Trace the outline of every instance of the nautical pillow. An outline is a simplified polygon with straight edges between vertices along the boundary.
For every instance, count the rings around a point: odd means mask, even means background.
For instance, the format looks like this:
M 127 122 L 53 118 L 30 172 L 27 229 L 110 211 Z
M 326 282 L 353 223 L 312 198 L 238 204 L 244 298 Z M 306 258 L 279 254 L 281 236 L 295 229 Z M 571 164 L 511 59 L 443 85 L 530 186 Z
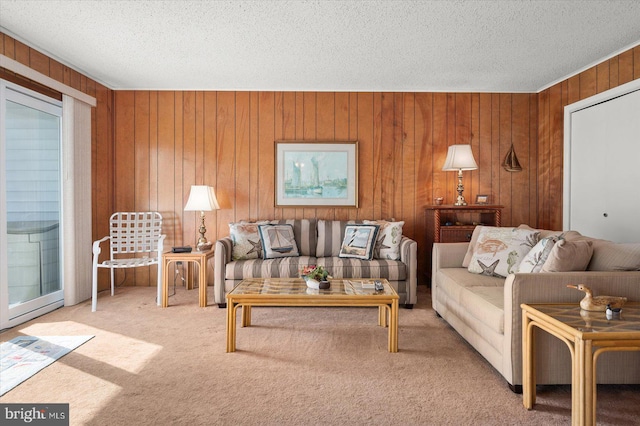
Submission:
M 518 267 L 525 255 L 538 243 L 539 231 L 531 230 L 509 228 L 489 227 L 484 227 L 479 234 L 474 253 L 468 268 L 469 272 L 474 273 L 493 276 L 505 277 L 511 273 L 518 271 Z
M 543 238 L 532 248 L 519 265 L 518 272 L 529 273 L 536 273 L 540 272 L 553 247 L 562 236 L 548 236 L 550 237 Z
M 345 228 L 345 233 L 340 252 L 338 257 L 345 258 L 355 258 L 367 260 L 372 260 L 374 249 L 379 229 L 379 225 L 347 225 Z
M 397 222 L 380 220 L 378 221 L 371 221 L 365 220 L 363 224 L 376 224 L 380 226 L 374 250 L 374 258 L 379 259 L 400 260 L 400 243 L 402 239 L 402 228 L 404 224 L 404 221 Z
M 235 260 L 241 260 L 262 258 L 262 245 L 258 229 L 259 224 L 267 224 L 266 220 L 261 222 L 247 222 L 231 223 L 229 224 L 230 232 L 230 236 L 233 242 L 232 259 Z
M 289 224 L 282 224 L 278 225 L 259 225 L 259 230 L 263 251 L 263 259 L 270 259 L 284 257 L 295 257 L 299 256 L 299 252 L 297 246 L 294 236 L 293 226 Z

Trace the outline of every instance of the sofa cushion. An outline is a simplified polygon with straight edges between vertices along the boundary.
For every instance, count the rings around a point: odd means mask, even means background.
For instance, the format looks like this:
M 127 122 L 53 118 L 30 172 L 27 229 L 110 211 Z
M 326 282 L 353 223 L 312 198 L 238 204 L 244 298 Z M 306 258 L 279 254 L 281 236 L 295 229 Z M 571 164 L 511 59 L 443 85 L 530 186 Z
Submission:
M 582 271 L 586 270 L 593 253 L 593 242 L 589 240 L 580 240 L 570 241 L 562 239 L 555 244 L 542 268 L 541 272 L 559 272 Z
M 555 236 L 550 236 L 541 239 L 525 256 L 518 268 L 518 272 L 529 273 L 535 273 L 540 272 L 552 249 L 555 244 L 561 237 Z
M 438 291 L 446 293 L 451 302 L 465 311 L 465 314 L 471 314 L 478 322 L 486 325 L 497 333 L 502 334 L 504 330 L 504 278 L 470 274 L 466 268 L 444 268 L 437 271 Z M 476 331 L 480 332 L 481 327 L 476 327 Z M 461 311 L 457 315 L 462 316 Z
M 376 224 L 380 226 L 374 250 L 373 258 L 381 259 L 400 260 L 400 245 L 402 238 L 402 228 L 404 224 L 404 221 L 397 222 L 380 220 L 378 221 L 371 221 L 365 220 L 363 224 Z
M 269 259 L 282 257 L 299 256 L 299 252 L 297 246 L 294 236 L 293 230 L 293 226 L 289 224 L 267 224 L 258 226 L 263 250 L 263 259 Z
M 355 221 L 337 221 L 317 220 L 317 236 L 316 257 L 326 257 L 339 256 L 342 242 L 344 238 L 344 231 L 347 224 L 355 224 Z
M 455 282 L 459 285 L 461 289 L 469 287 L 479 286 L 486 287 L 504 287 L 505 278 L 474 274 L 468 272 L 467 268 L 459 268 L 442 268 L 438 270 L 438 286 L 443 282 Z
M 401 281 L 407 279 L 407 269 L 405 264 L 399 261 L 376 259 L 370 261 L 351 258 L 341 258 L 337 257 L 319 258 L 305 256 L 289 257 L 265 260 L 261 259 L 256 259 L 233 261 L 227 264 L 225 270 L 225 280 L 240 280 L 245 278 L 268 277 L 300 277 L 300 272 L 305 266 L 314 265 L 322 266 L 327 269 L 332 277 L 337 279 L 346 278 L 385 278 L 391 281 Z
M 591 271 L 611 271 L 620 270 L 625 271 L 640 270 L 640 243 L 626 243 L 622 244 L 614 243 L 606 244 L 595 244 L 592 257 L 587 269 Z
M 469 272 L 486 275 L 492 275 L 506 277 L 508 274 L 516 272 L 520 263 L 527 253 L 538 243 L 539 231 L 504 227 L 483 227 L 478 237 L 474 253 L 468 268 Z
M 233 223 L 229 223 L 230 235 L 233 242 L 232 259 L 237 260 L 262 258 L 262 245 L 259 233 L 258 226 L 261 224 L 267 224 L 267 221 L 255 222 L 246 222 Z
M 463 292 L 461 300 L 462 305 L 466 307 L 469 313 L 471 314 L 481 322 L 496 332 L 502 334 L 504 333 L 504 289 L 499 287 L 492 287 L 475 286 L 467 288 L 467 292 Z
M 317 219 L 282 219 L 280 220 L 273 220 L 268 222 L 271 224 L 287 224 L 292 225 L 295 239 L 300 255 L 305 256 L 316 256 L 317 234 Z
M 283 277 L 292 278 L 299 277 L 301 269 L 307 266 L 316 264 L 317 260 L 315 257 L 305 256 L 287 257 L 266 260 L 260 259 L 239 260 L 228 263 L 225 268 L 225 279 L 230 280 L 239 280 L 247 278 L 272 277 Z
M 339 257 L 346 258 L 354 258 L 366 260 L 371 260 L 373 257 L 373 251 L 376 244 L 379 229 L 379 225 L 347 225 L 345 228 L 345 235 L 340 250 Z
M 391 281 L 399 281 L 407 279 L 407 267 L 403 262 L 383 259 L 363 260 L 352 258 L 326 257 L 324 258 L 317 258 L 317 265 L 321 265 L 328 270 L 330 275 L 334 278 L 385 278 Z

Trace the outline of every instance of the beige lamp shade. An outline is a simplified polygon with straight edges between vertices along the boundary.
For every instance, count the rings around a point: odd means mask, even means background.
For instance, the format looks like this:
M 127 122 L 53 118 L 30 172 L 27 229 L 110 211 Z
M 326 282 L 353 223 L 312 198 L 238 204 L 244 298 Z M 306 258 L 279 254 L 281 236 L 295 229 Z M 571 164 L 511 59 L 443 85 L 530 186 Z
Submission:
M 220 209 L 220 207 L 216 198 L 213 187 L 204 185 L 192 185 L 191 188 L 189 198 L 184 209 L 186 211 L 210 211 Z
M 447 156 L 442 171 L 474 170 L 478 168 L 478 166 L 473 156 L 471 146 L 467 144 L 458 144 L 449 146 Z

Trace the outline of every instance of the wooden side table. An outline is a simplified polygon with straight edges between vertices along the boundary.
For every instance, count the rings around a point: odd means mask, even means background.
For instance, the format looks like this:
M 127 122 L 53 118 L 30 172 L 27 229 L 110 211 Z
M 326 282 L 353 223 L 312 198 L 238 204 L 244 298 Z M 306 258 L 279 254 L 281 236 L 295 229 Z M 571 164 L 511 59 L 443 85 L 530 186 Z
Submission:
M 599 355 L 608 351 L 640 351 L 640 304 L 636 303 L 624 304 L 621 317 L 608 320 L 603 312 L 582 311 L 577 303 L 573 304 L 522 304 L 523 383 L 523 405 L 528 409 L 532 409 L 536 399 L 535 366 L 534 356 L 535 352 L 534 326 L 541 329 L 563 341 L 570 349 L 572 361 L 572 425 L 596 425 L 596 366 Z
M 164 252 L 162 256 L 163 285 L 162 290 L 162 307 L 168 307 L 169 268 L 171 262 L 192 262 L 198 265 L 199 300 L 199 307 L 207 307 L 207 266 L 208 260 L 214 256 L 215 250 L 213 248 L 202 252 L 194 250 L 190 253 L 173 253 L 172 251 Z

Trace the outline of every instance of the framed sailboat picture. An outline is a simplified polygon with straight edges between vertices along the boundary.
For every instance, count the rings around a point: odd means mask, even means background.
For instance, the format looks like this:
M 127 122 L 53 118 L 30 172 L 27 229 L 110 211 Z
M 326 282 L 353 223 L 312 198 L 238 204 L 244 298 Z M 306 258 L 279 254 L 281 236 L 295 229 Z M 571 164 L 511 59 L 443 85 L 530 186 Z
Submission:
M 276 207 L 358 207 L 358 173 L 357 169 L 358 143 L 354 141 L 345 142 L 315 141 L 311 142 L 283 141 L 276 141 L 275 148 L 275 173 Z

